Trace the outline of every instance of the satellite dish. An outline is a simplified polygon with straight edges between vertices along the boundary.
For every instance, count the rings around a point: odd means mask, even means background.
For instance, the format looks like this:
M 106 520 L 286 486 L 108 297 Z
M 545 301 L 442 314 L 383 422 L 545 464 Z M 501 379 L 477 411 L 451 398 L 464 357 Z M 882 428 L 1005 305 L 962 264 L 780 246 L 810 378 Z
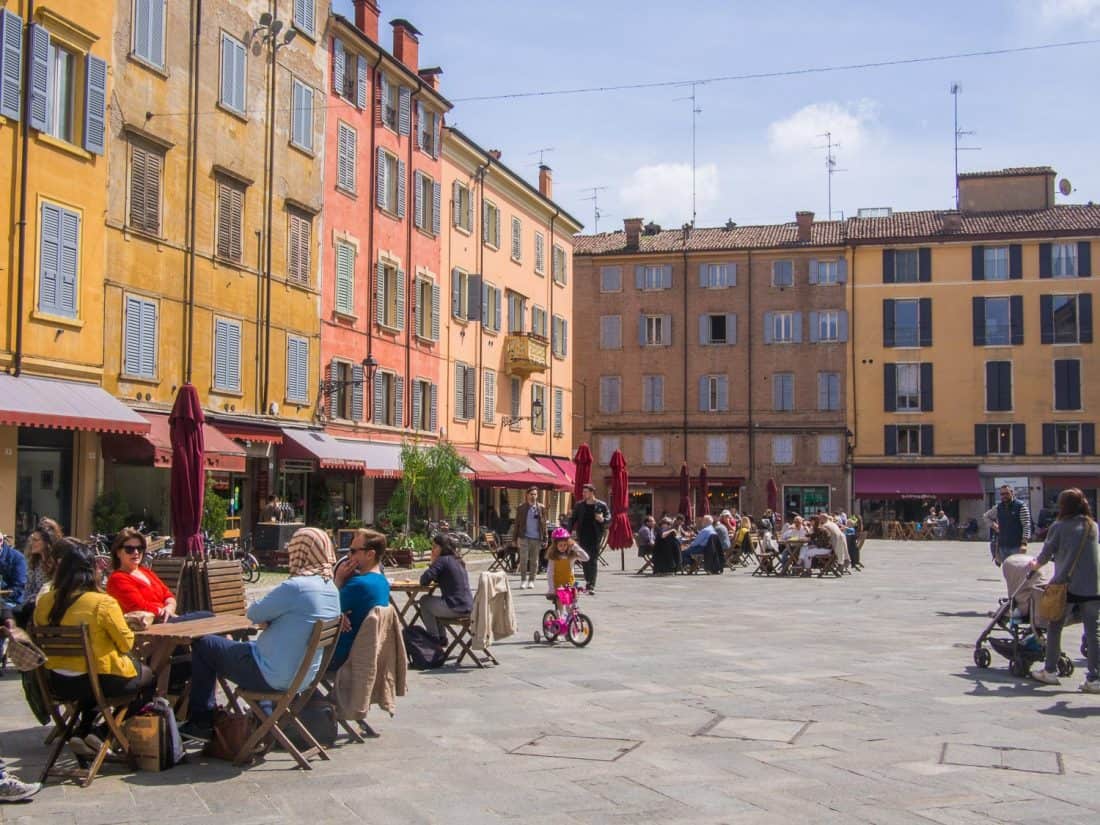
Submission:
M 1068 178 L 1062 178 L 1059 183 L 1059 191 L 1064 196 L 1069 196 L 1073 191 L 1071 183 Z

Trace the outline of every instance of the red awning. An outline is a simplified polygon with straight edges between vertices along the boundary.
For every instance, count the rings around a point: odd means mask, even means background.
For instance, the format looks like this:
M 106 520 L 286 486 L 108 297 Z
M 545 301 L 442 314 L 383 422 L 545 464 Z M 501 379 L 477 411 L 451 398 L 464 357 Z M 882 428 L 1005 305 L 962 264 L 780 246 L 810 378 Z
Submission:
M 564 480 L 558 473 L 549 470 L 532 457 L 524 455 L 509 455 L 485 452 L 459 447 L 459 454 L 474 473 L 474 482 L 481 485 L 511 488 L 522 488 L 532 486 L 554 489 L 572 489 L 572 485 Z
M 143 436 L 108 436 L 103 439 L 104 452 L 120 463 L 147 465 L 162 468 L 171 468 L 172 456 L 169 415 L 156 413 L 142 413 L 143 418 L 149 422 L 150 432 Z M 205 466 L 208 471 L 245 472 L 246 456 L 241 448 L 210 424 L 203 424 Z
M 630 488 L 638 486 L 657 487 L 678 487 L 680 483 L 680 476 L 655 476 L 630 474 L 629 483 Z M 738 488 L 744 484 L 744 479 L 740 477 L 718 476 L 708 476 L 708 489 L 712 491 L 724 488 Z M 604 476 L 604 480 L 609 486 L 611 478 L 610 474 Z M 691 476 L 691 483 L 693 487 L 697 482 L 697 477 Z
M 1044 475 L 1042 480 L 1045 487 L 1065 489 L 1070 488 L 1091 489 L 1100 487 L 1100 476 L 1092 476 L 1072 475 L 1062 476 Z
M 252 442 L 269 443 L 278 445 L 283 443 L 283 435 L 281 430 L 273 427 L 260 424 L 252 424 L 245 422 L 226 422 L 216 421 L 212 423 L 222 434 L 231 439 L 244 442 Z
M 574 468 L 570 459 L 556 459 L 552 457 L 544 456 L 536 456 L 535 459 L 539 465 L 557 478 L 559 488 L 572 490 L 573 486 L 573 476 Z
M 316 460 L 320 469 L 338 470 L 366 474 L 367 466 L 361 455 L 356 455 L 357 449 L 354 443 L 342 441 L 320 430 L 305 430 L 283 429 L 284 441 L 280 451 L 280 458 L 293 459 Z
M 150 423 L 99 387 L 91 384 L 34 377 L 0 374 L 0 426 L 23 426 L 137 435 L 149 433 Z
M 854 469 L 853 494 L 855 498 L 872 499 L 915 498 L 929 496 L 952 498 L 981 498 L 985 496 L 976 466 L 964 467 L 884 467 L 858 468 Z

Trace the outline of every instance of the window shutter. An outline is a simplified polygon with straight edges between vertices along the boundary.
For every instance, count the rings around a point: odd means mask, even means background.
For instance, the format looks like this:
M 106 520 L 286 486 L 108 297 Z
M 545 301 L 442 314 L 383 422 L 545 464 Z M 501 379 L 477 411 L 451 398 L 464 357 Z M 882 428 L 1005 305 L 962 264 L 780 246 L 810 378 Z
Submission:
M 930 282 L 932 278 L 932 265 L 931 248 L 923 247 L 918 250 L 918 261 L 919 269 L 918 278 L 919 282 Z
M 406 211 L 406 163 L 402 160 L 398 159 L 396 164 L 397 172 L 397 216 L 404 219 Z
M 462 294 L 461 275 L 460 271 L 456 268 L 452 270 L 451 294 L 452 316 L 456 318 L 461 318 L 461 304 Z
M 700 288 L 706 288 L 708 284 L 707 273 L 708 264 L 704 263 L 700 263 L 698 267 L 699 283 Z
M 425 111 L 422 101 L 417 101 L 416 106 L 416 146 L 422 153 L 425 149 Z
M 736 314 L 730 313 L 725 315 L 726 325 L 726 333 L 727 339 L 726 343 L 729 345 L 735 345 L 737 340 L 737 335 Z
M 1095 455 L 1095 423 L 1083 423 L 1081 426 L 1081 451 L 1082 455 L 1090 456 Z
M 227 328 L 227 338 L 228 342 L 227 353 L 227 367 L 228 387 L 235 391 L 239 391 L 241 387 L 240 376 L 241 355 L 240 346 L 241 329 L 238 323 L 228 323 Z
M 455 367 L 455 417 L 462 420 L 465 416 L 464 366 L 456 362 Z
M 983 424 L 976 424 L 974 427 L 974 452 L 976 456 L 983 456 L 987 455 L 987 426 Z
M 432 300 L 430 324 L 431 324 L 431 341 L 438 341 L 440 333 L 440 307 L 441 291 L 438 283 L 432 283 L 431 288 Z
M 344 44 L 337 38 L 333 38 L 333 80 L 332 84 L 334 93 L 341 96 L 345 95 L 346 73 L 346 54 Z
M 895 347 L 895 324 L 894 299 L 883 299 L 883 346 L 888 348 Z
M 135 298 L 126 297 L 124 333 L 123 373 L 127 375 L 139 375 L 141 362 L 141 301 Z
M 774 342 L 774 312 L 764 312 L 764 341 L 766 345 Z
M 383 424 L 385 421 L 385 388 L 386 374 L 381 372 L 376 372 L 374 376 L 372 411 L 372 419 L 375 424 Z
M 709 412 L 709 377 L 704 375 L 700 377 L 698 384 L 698 401 L 699 411 L 704 412 Z
M 21 119 L 22 92 L 23 34 L 23 21 L 21 17 L 4 8 L 0 13 L 0 115 L 17 122 Z
M 661 268 L 662 280 L 662 288 L 666 289 L 670 289 L 672 285 L 672 266 L 667 264 Z
M 1012 425 L 1012 441 L 1013 455 L 1022 456 L 1027 454 L 1026 443 L 1026 425 L 1021 423 Z
M 847 310 L 840 310 L 838 313 L 838 340 L 841 342 L 847 342 L 849 333 L 848 314 Z
M 300 393 L 297 372 L 297 350 L 298 342 L 295 338 L 287 337 L 286 364 L 286 396 L 288 400 L 294 400 L 300 398 Z
M 476 406 L 475 371 L 474 367 L 466 366 L 464 372 L 464 399 L 466 408 L 465 410 L 466 418 L 471 420 L 475 418 L 476 414 Z
M 894 425 L 886 425 L 884 429 L 884 454 L 887 456 L 897 456 L 897 427 Z
M 432 213 L 431 230 L 434 235 L 439 236 L 441 229 L 441 185 L 437 182 L 433 182 L 433 198 Z
M 1042 426 L 1042 451 L 1043 455 L 1056 455 L 1056 427 L 1054 424 L 1044 423 Z
M 395 416 L 394 425 L 398 427 L 406 427 L 404 410 L 405 392 L 405 381 L 404 376 L 398 375 L 394 375 L 393 382 L 395 397 Z
M 441 122 L 442 116 L 437 114 L 432 118 L 433 128 L 433 148 L 431 154 L 434 159 L 439 159 L 441 150 L 440 142 Z
M 1022 279 L 1022 246 L 1019 244 L 1013 244 L 1009 246 L 1009 275 L 1010 279 Z
M 350 245 L 342 243 L 336 243 L 336 311 L 346 314 L 354 313 L 353 299 L 354 263 L 353 249 Z
M 884 249 L 882 255 L 883 283 L 895 283 L 895 255 L 894 250 Z M 894 453 L 887 454 L 896 454 L 896 449 Z
M 410 134 L 411 120 L 411 89 L 407 87 L 401 86 L 399 90 L 398 130 L 400 135 L 406 135 Z
M 367 106 L 368 83 L 367 82 L 367 62 L 361 54 L 357 59 L 356 64 L 356 105 L 359 110 L 365 110 Z
M 842 257 L 837 261 L 837 277 L 838 283 L 846 283 L 848 279 L 848 270 L 846 258 Z
M 818 261 L 814 259 L 809 260 L 808 273 L 808 283 L 814 285 L 818 283 L 819 276 L 818 269 Z
M 452 201 L 451 205 L 452 213 L 452 226 L 462 226 L 461 213 L 461 184 L 456 180 L 452 182 Z
M 488 203 L 483 200 L 482 203 L 482 243 L 488 243 L 490 237 L 489 222 L 490 211 Z
M 923 456 L 930 456 L 934 455 L 934 446 L 933 425 L 920 425 L 920 454 Z
M 1069 392 L 1067 384 L 1066 360 L 1054 360 L 1054 410 L 1064 410 L 1071 409 L 1069 402 Z
M 493 236 L 496 246 L 499 248 L 501 244 L 501 213 L 499 208 L 492 210 L 493 224 Z
M 419 336 L 423 328 L 423 314 L 425 308 L 421 299 L 421 282 L 418 280 L 414 282 L 414 290 L 412 295 L 414 308 L 414 334 Z
M 892 363 L 885 363 L 883 368 L 884 372 L 884 411 L 889 412 L 896 412 L 897 393 L 896 388 L 896 364 Z
M 1080 241 L 1078 244 L 1077 264 L 1078 270 L 1078 277 L 1091 277 L 1091 243 L 1088 241 Z
M 422 414 L 423 402 L 424 404 L 422 382 L 415 379 L 412 383 L 412 429 L 417 430 L 421 427 Z
M 671 346 L 672 330 L 672 314 L 666 314 L 662 316 L 662 322 L 661 326 L 662 332 L 662 338 L 660 343 L 665 346 Z
M 483 288 L 481 276 L 469 275 L 467 281 L 467 320 L 475 322 L 481 322 L 483 315 Z
M 918 313 L 919 323 L 919 345 L 922 347 L 932 346 L 933 342 L 932 331 L 932 302 L 931 298 L 921 298 L 919 301 L 919 309 Z
M 376 150 L 376 203 L 379 208 L 385 208 L 386 204 L 387 178 L 386 152 L 380 147 Z M 339 183 L 343 184 L 343 174 Z
M 492 328 L 492 322 L 491 315 L 492 307 L 490 303 L 492 299 L 489 285 L 483 282 L 481 286 L 481 306 L 480 315 L 482 324 L 487 328 Z
M 929 412 L 933 411 L 933 363 L 920 363 L 920 408 L 922 412 Z
M 1001 391 L 999 385 L 1000 374 L 998 368 L 999 362 L 988 361 L 985 365 L 986 399 L 986 411 L 999 411 L 1003 408 L 1000 405 L 1000 397 Z
M 544 273 L 545 269 L 545 241 L 544 236 L 540 233 L 535 233 L 535 271 L 538 273 Z
M 1065 361 L 1066 366 L 1065 369 L 1069 409 L 1074 410 L 1082 409 L 1081 389 L 1080 361 L 1075 359 L 1070 359 Z
M 513 218 L 511 225 L 511 247 L 510 254 L 513 259 L 520 259 L 522 250 L 521 235 L 521 225 L 519 221 Z
M 635 265 L 635 285 L 636 289 L 640 290 L 644 289 L 645 279 L 645 267 L 642 265 Z
M 980 281 L 984 280 L 984 261 L 985 247 L 980 245 L 976 245 L 971 247 L 972 267 L 972 281 Z
M 437 420 L 438 416 L 437 395 L 437 385 L 432 382 L 429 386 L 430 403 L 429 406 L 429 426 L 432 433 L 438 432 Z
M 40 131 L 45 131 L 47 127 L 48 105 L 47 99 L 50 73 L 49 68 L 49 56 L 50 36 L 46 29 L 37 24 L 30 24 L 30 67 L 27 93 L 28 97 L 28 124 L 30 128 Z
M 639 316 L 638 323 L 638 344 L 643 347 L 647 345 L 647 319 L 644 314 Z
M 802 312 L 796 312 L 792 314 L 793 316 L 792 328 L 793 336 L 792 341 L 796 343 L 801 343 L 803 339 L 802 334 Z
M 492 291 L 493 306 L 494 304 L 493 330 L 498 332 L 501 328 L 501 318 L 502 314 L 501 309 L 501 301 L 502 291 L 498 288 L 494 288 Z
M 724 412 L 729 410 L 728 378 L 725 376 L 718 377 L 718 406 L 719 410 Z
M 485 423 L 493 423 L 495 419 L 495 372 L 485 369 L 482 374 L 483 380 L 483 419 Z
M 1039 278 L 1051 278 L 1053 269 L 1052 262 L 1052 243 L 1040 243 L 1039 248 Z
M 1092 295 L 1088 293 L 1082 293 L 1077 296 L 1078 326 L 1079 324 L 1079 342 L 1083 344 L 1088 343 L 1092 343 L 1093 339 L 1092 322 Z
M 361 365 L 357 364 L 352 366 L 352 379 L 353 383 L 350 388 L 351 392 L 351 416 L 354 421 L 362 421 L 364 412 L 364 391 L 363 387 L 364 371 Z
M 77 297 L 77 285 L 80 226 L 80 218 L 77 214 L 60 208 L 60 264 L 58 284 L 58 298 L 56 308 L 59 314 L 71 317 L 76 317 Z
M 973 344 L 976 346 L 984 346 L 986 341 L 985 316 L 984 297 L 972 297 L 972 310 Z
M 1010 296 L 1010 343 L 1015 346 L 1022 345 L 1024 341 L 1023 296 Z
M 44 311 L 57 313 L 59 303 L 61 256 L 61 209 L 51 204 L 43 203 L 40 212 L 40 229 L 41 235 L 39 281 L 39 308 Z
M 1042 295 L 1040 298 L 1041 344 L 1054 344 L 1053 308 L 1053 296 L 1049 295 Z
M 139 346 L 140 368 L 140 374 L 151 378 L 155 376 L 156 372 L 157 340 L 157 304 L 150 301 L 140 301 L 140 342 Z
M 376 265 L 375 298 L 375 319 L 378 325 L 384 325 L 385 321 L 385 291 L 386 272 L 385 265 L 379 261 Z
M 295 80 L 293 86 L 292 134 L 294 143 L 303 148 L 312 149 L 313 145 L 312 101 L 313 95 L 312 89 L 303 83 Z
M 401 330 L 405 329 L 406 303 L 406 274 L 404 270 L 397 269 L 395 286 L 396 296 L 396 309 L 395 328 Z
M 425 229 L 424 210 L 425 206 L 422 195 L 423 189 L 423 176 L 419 170 L 414 171 L 414 225 L 418 228 Z
M 228 352 L 226 321 L 216 320 L 214 333 L 214 388 L 223 388 L 227 387 L 227 377 L 228 371 L 227 364 Z
M 700 345 L 706 345 L 711 343 L 710 336 L 710 316 L 705 314 L 698 316 L 699 341 Z
M 815 311 L 811 311 L 809 314 L 809 340 L 816 343 L 819 339 L 819 331 L 818 327 L 819 321 L 819 313 Z
M 562 388 L 554 388 L 553 393 L 554 412 L 553 423 L 554 435 L 564 435 L 564 394 Z

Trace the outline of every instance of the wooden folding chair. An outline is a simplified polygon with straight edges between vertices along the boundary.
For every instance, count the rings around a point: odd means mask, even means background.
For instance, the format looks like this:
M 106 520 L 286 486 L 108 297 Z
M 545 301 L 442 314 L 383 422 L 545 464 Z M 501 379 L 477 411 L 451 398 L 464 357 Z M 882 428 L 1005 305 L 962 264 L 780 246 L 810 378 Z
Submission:
M 241 563 L 236 560 L 208 560 L 202 565 L 205 603 L 201 609 L 208 610 L 218 615 L 226 614 L 245 615 L 247 607 L 244 582 L 241 572 Z
M 518 568 L 518 549 L 511 545 L 499 547 L 492 551 L 492 561 L 486 572 L 503 571 L 509 573 L 515 573 Z
M 478 668 L 484 668 L 487 661 L 495 665 L 499 663 L 488 648 L 483 650 L 484 658 L 479 657 L 472 647 L 473 641 L 471 622 L 471 616 L 449 617 L 437 617 L 437 623 L 443 630 L 448 642 L 445 651 L 445 660 L 449 660 L 457 647 L 459 651 L 454 665 L 459 666 L 466 657 L 470 658 Z M 474 598 L 477 602 L 489 578 L 486 574 L 479 575 L 477 591 Z
M 822 578 L 829 573 L 837 577 L 842 577 L 844 572 L 839 563 L 835 552 L 831 551 L 827 554 L 812 557 L 811 562 L 811 573 L 818 570 L 818 578 Z
M 340 631 L 341 619 L 337 618 L 329 620 L 320 620 L 315 623 L 299 668 L 289 688 L 284 691 L 250 691 L 238 688 L 234 691 L 233 700 L 243 700 L 248 709 L 260 723 L 235 757 L 235 763 L 244 764 L 256 756 L 264 756 L 278 741 L 303 770 L 312 770 L 309 759 L 315 756 L 327 761 L 328 754 L 301 722 L 299 715 L 315 692 L 324 677 L 332 658 Z M 319 669 L 313 678 L 299 690 L 298 686 L 303 685 L 310 670 L 315 654 L 322 651 Z M 291 729 L 309 745 L 304 751 L 297 748 L 287 735 L 283 727 Z M 272 702 L 274 707 L 269 714 L 261 707 L 260 702 Z
M 87 625 L 76 627 L 33 627 L 33 635 L 35 642 L 49 658 L 80 656 L 84 658 L 94 702 L 94 709 L 107 725 L 108 733 L 96 755 L 86 768 L 83 759 L 78 759 L 78 768 L 54 768 L 63 749 L 73 734 L 81 714 L 76 703 L 59 699 L 52 692 L 47 669 L 43 666 L 37 669 L 36 676 L 39 688 L 46 699 L 54 722 L 53 743 L 39 781 L 45 783 L 51 775 L 79 780 L 82 787 L 87 787 L 93 782 L 112 748 L 124 754 L 132 770 L 136 767 L 131 752 L 130 743 L 122 728 L 129 706 L 138 696 L 137 692 L 122 696 L 105 696 L 95 669 L 95 661 Z
M 751 574 L 753 576 L 767 576 L 776 575 L 780 572 L 778 567 L 779 559 L 779 553 L 768 548 L 761 544 L 755 554 L 756 562 L 756 567 Z
M 652 572 L 653 564 L 653 553 L 648 553 L 650 554 L 642 556 L 644 562 L 641 568 L 640 567 L 636 574 L 644 574 L 647 570 Z

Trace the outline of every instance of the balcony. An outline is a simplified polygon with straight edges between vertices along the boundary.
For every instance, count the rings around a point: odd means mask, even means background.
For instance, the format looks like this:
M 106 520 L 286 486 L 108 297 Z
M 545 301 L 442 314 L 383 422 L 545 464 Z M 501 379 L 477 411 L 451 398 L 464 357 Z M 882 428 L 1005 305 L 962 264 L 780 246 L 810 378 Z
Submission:
M 514 333 L 505 337 L 505 355 L 506 371 L 512 375 L 527 377 L 535 373 L 540 373 L 546 370 L 549 364 L 549 344 L 546 339 L 525 333 Z

